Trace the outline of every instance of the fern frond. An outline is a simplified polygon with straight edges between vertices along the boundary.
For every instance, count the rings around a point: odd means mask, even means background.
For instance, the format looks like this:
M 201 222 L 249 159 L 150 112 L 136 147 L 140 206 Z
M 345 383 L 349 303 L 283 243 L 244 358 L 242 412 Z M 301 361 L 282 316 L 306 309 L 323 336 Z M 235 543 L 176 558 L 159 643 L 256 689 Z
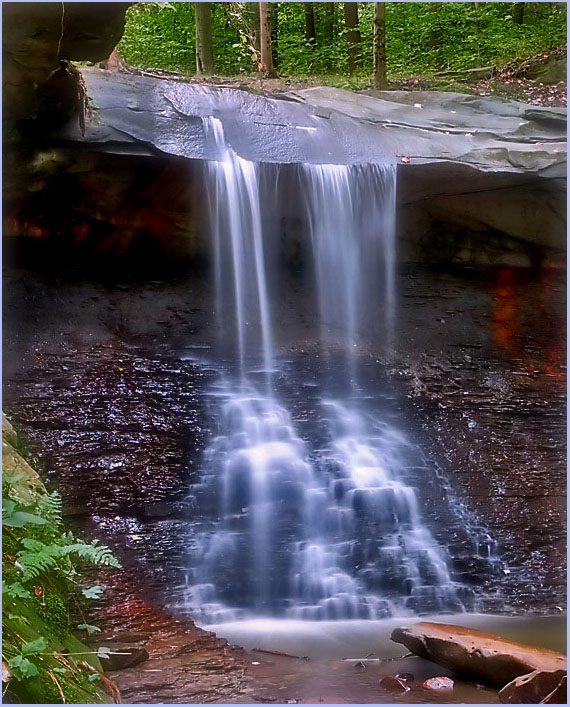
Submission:
M 99 545 L 97 539 L 90 544 L 79 541 L 61 548 L 63 555 L 73 555 L 93 564 L 119 568 L 120 564 L 108 547 L 103 545 Z
M 55 527 L 59 527 L 62 522 L 62 502 L 61 497 L 57 491 L 50 493 L 50 494 L 38 496 L 37 507 L 38 514 Z

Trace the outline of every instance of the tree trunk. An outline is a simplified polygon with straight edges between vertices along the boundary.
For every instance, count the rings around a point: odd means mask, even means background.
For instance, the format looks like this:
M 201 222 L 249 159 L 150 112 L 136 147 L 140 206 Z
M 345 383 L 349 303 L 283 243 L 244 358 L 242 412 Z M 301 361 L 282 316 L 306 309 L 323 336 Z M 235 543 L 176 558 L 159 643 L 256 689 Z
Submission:
M 344 2 L 344 9 L 345 25 L 347 29 L 348 55 L 348 63 L 349 73 L 352 74 L 360 65 L 360 32 L 358 26 L 358 3 L 354 2 Z
M 515 2 L 513 8 L 513 23 L 521 25 L 525 22 L 524 21 L 525 2 Z
M 278 20 L 279 2 L 270 2 L 271 37 L 273 65 L 276 74 L 279 66 L 279 53 Z
M 333 42 L 334 36 L 334 22 L 335 2 L 325 2 L 325 11 L 324 34 L 325 37 L 328 42 Z
M 261 60 L 259 69 L 266 77 L 273 77 L 276 75 L 273 65 L 271 31 L 270 2 L 259 2 L 260 24 Z
M 209 2 L 194 2 L 195 12 L 196 63 L 196 71 L 198 75 L 211 76 L 214 71 L 214 66 L 212 46 L 211 9 Z
M 312 1 L 304 3 L 305 21 L 305 30 L 306 38 L 310 44 L 314 46 L 316 43 L 315 24 L 314 9 Z
M 441 42 L 441 32 L 439 27 L 437 24 L 437 14 L 439 11 L 441 6 L 441 2 L 429 2 L 429 12 L 432 13 L 430 17 L 429 46 L 430 49 L 439 49 Z
M 253 47 L 259 60 L 261 47 L 260 38 L 260 18 L 259 14 L 258 3 L 252 2 L 248 2 L 247 5 L 252 38 L 253 38 Z
M 374 89 L 379 90 L 385 90 L 387 87 L 386 46 L 385 27 L 385 2 L 374 2 L 374 26 L 373 49 L 373 69 Z

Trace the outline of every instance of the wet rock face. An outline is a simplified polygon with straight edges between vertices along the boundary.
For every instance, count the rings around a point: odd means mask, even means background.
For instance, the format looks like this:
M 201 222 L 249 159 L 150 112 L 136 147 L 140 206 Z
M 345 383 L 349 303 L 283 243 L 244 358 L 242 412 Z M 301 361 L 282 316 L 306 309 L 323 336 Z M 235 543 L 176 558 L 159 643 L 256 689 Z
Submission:
M 417 267 L 398 276 L 398 349 L 393 362 L 384 364 L 372 341 L 368 369 L 390 374 L 410 432 L 449 483 L 444 493 L 464 502 L 469 514 L 463 524 L 450 518 L 435 471 L 424 465 L 410 467 L 405 484 L 421 489 L 425 516 L 437 541 L 449 547 L 454 577 L 465 585 L 461 600 L 472 611 L 475 594 L 489 594 L 482 611 L 556 613 L 565 606 L 565 391 L 564 277 L 552 271 L 531 275 L 498 270 L 484 280 L 474 276 L 425 271 Z M 208 367 L 179 358 L 189 346 L 192 356 L 208 356 L 213 339 L 213 304 L 206 282 L 197 275 L 160 282 L 152 276 L 137 284 L 125 278 L 104 283 L 23 271 L 8 271 L 4 277 L 4 329 L 13 333 L 4 342 L 4 406 L 19 431 L 25 433 L 54 484 L 65 491 L 69 512 L 97 516 L 92 528 L 117 549 L 124 563 L 134 563 L 161 595 L 180 580 L 185 538 L 192 537 L 195 510 L 183 504 L 209 436 L 215 434 L 203 395 L 217 373 Z M 306 292 L 297 276 L 294 291 L 277 304 L 280 324 L 276 342 L 280 355 L 300 366 L 304 379 L 312 379 L 305 367 L 320 365 Z M 311 439 L 318 413 L 310 407 L 315 387 L 283 388 L 302 438 Z M 498 558 L 505 564 L 498 577 L 493 570 Z
M 548 650 L 509 641 L 493 634 L 457 626 L 426 622 L 420 622 L 410 627 L 394 629 L 391 639 L 404 645 L 416 655 L 431 660 L 460 674 L 473 675 L 493 685 L 502 686 L 520 676 L 536 670 L 550 672 L 566 670 L 566 656 Z

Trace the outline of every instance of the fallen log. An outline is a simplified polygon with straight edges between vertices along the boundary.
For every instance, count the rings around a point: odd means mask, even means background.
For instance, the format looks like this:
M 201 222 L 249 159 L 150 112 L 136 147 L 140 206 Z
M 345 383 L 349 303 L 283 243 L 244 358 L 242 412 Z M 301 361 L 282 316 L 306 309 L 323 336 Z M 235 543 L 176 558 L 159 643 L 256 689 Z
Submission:
M 420 622 L 410 627 L 396 628 L 391 635 L 391 640 L 404 645 L 414 654 L 432 661 L 463 675 L 474 677 L 496 686 L 502 687 L 516 678 L 536 670 L 548 672 L 567 669 L 567 659 L 565 655 L 541 648 L 513 642 L 494 634 L 459 626 L 427 622 Z
M 310 660 L 309 656 L 299 656 L 285 652 L 267 649 L 253 648 L 252 650 L 255 652 L 266 653 L 272 655 L 287 657 L 296 659 L 305 660 Z

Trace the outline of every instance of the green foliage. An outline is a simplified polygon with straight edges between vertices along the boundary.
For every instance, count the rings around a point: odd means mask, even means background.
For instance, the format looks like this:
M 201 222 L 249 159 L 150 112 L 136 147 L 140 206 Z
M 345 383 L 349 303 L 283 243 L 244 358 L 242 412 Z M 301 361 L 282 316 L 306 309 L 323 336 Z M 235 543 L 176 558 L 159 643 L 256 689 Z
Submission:
M 69 603 L 76 602 L 79 610 L 84 597 L 93 598 L 101 595 L 103 588 L 99 586 L 80 589 L 82 569 L 90 565 L 118 567 L 118 563 L 109 549 L 96 541 L 85 543 L 63 529 L 61 500 L 58 494 L 37 493 L 26 507 L 19 501 L 18 484 L 23 478 L 5 475 L 3 479 L 3 644 L 3 654 L 9 674 L 8 690 L 12 696 L 23 702 L 83 703 L 106 702 L 107 698 L 96 684 L 98 675 L 93 672 L 101 669 L 97 651 L 90 649 L 73 636 L 69 629 Z M 82 627 L 91 635 L 98 628 L 83 623 Z M 101 655 L 107 657 L 105 647 Z
M 20 681 L 30 677 L 37 676 L 39 672 L 37 665 L 22 655 L 18 655 L 8 661 L 8 668 L 13 678 Z
M 20 528 L 30 524 L 43 525 L 47 522 L 44 518 L 30 512 L 28 507 L 20 506 L 14 501 L 3 497 L 2 504 L 2 522 L 4 526 Z
M 92 625 L 84 623 L 77 625 L 76 629 L 81 630 L 86 630 L 89 636 L 93 634 L 102 631 L 99 627 Z
M 88 599 L 96 599 L 100 597 L 104 591 L 103 587 L 99 586 L 94 586 L 87 589 L 83 589 L 82 592 L 83 596 Z
M 432 11 L 433 3 L 421 2 L 386 2 L 386 23 L 388 72 L 392 78 L 409 75 L 428 75 L 441 70 L 459 71 L 478 66 L 491 65 L 530 55 L 566 43 L 566 3 L 526 3 L 524 25 L 514 24 L 512 17 L 512 3 L 494 2 L 485 3 L 441 2 L 437 11 Z M 167 3 L 137 3 L 128 10 L 126 29 L 118 49 L 126 61 L 135 66 L 179 71 L 185 74 L 195 74 L 194 4 L 185 2 Z M 273 45 L 276 67 L 282 76 L 329 75 L 348 76 L 347 46 L 342 3 L 335 3 L 332 42 L 329 36 L 324 3 L 314 3 L 316 44 L 306 39 L 303 2 L 275 2 L 271 4 L 272 20 L 276 24 Z M 228 76 L 256 72 L 252 35 L 251 2 L 212 3 L 212 31 L 216 74 Z M 358 7 L 362 66 L 354 80 L 360 84 L 359 76 L 369 78 L 372 68 L 373 2 L 361 2 Z

